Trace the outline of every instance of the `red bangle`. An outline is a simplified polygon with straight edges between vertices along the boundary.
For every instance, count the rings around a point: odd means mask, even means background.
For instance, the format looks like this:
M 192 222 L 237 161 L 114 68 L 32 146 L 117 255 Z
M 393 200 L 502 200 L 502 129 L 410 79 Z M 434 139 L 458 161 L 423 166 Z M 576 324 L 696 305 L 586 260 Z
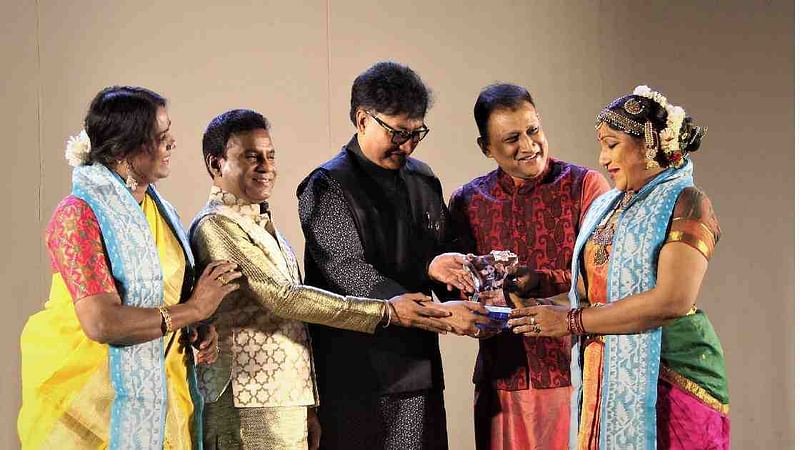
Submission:
M 568 332 L 573 335 L 581 335 L 585 334 L 585 329 L 583 328 L 582 317 L 583 308 L 573 308 L 568 312 L 567 319 Z
M 567 315 L 567 325 L 569 334 L 574 335 L 576 334 L 575 325 L 574 327 L 575 321 L 574 315 L 575 313 L 575 309 L 570 309 L 570 310 Z
M 582 335 L 586 334 L 582 319 L 582 316 L 584 309 L 585 308 L 578 308 L 576 315 L 576 322 L 578 333 L 578 334 Z

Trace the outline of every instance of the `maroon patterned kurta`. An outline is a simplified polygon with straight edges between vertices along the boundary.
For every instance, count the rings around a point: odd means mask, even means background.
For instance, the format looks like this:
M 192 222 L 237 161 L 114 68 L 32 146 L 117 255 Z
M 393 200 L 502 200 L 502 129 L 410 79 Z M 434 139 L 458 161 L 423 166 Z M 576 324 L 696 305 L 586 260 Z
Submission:
M 551 158 L 543 176 L 516 186 L 512 178 L 499 168 L 459 188 L 451 197 L 450 206 L 454 229 L 463 245 L 461 251 L 484 254 L 494 250 L 510 250 L 517 254 L 521 265 L 526 265 L 540 277 L 541 281 L 533 295 L 538 298 L 547 297 L 568 291 L 571 279 L 570 268 L 572 253 L 581 218 L 593 199 L 608 190 L 608 184 L 598 172 Z M 503 391 L 555 388 L 569 386 L 570 338 L 526 338 L 505 331 L 498 336 L 481 341 L 473 379 L 476 385 Z

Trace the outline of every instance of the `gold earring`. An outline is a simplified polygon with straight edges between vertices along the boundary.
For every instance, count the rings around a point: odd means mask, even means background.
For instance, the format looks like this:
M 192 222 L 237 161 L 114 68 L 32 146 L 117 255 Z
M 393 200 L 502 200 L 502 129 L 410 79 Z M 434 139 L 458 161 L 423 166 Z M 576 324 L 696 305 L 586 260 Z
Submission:
M 655 159 L 657 151 L 653 148 L 648 148 L 646 151 L 645 156 L 647 160 L 646 163 L 646 170 L 651 170 L 655 169 L 660 166 Z
M 127 173 L 126 177 L 125 182 L 126 187 L 132 192 L 136 190 L 138 186 L 138 182 L 133 175 L 133 171 L 131 165 L 126 159 L 123 164 L 125 166 Z

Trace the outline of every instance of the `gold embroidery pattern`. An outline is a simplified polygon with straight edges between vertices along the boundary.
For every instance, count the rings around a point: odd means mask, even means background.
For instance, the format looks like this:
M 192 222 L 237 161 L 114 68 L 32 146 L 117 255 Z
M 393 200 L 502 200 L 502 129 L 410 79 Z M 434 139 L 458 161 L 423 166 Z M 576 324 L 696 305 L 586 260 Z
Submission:
M 276 311 L 266 310 L 245 289 L 229 294 L 216 313 L 220 347 L 220 358 L 214 365 L 198 367 L 198 374 L 201 380 L 200 387 L 207 401 L 216 401 L 227 389 L 231 390 L 235 407 L 278 407 L 315 405 L 317 400 L 311 357 L 311 345 L 305 324 L 297 320 L 283 319 Z M 258 277 L 275 279 L 287 284 L 298 284 L 300 280 L 299 269 L 291 248 L 273 226 L 269 212 L 261 213 L 259 205 L 245 203 L 231 194 L 214 187 L 211 192 L 210 202 L 216 202 L 220 214 L 227 210 L 238 216 L 236 222 L 263 251 L 270 265 L 258 267 Z M 210 247 L 226 248 L 225 254 L 235 254 L 232 242 L 210 241 L 205 244 Z M 252 275 L 240 264 L 240 269 L 251 279 Z
M 259 307 L 240 309 L 236 320 L 240 324 L 249 323 L 236 329 L 234 337 L 233 385 L 234 403 L 237 407 L 258 406 L 274 406 L 311 405 L 315 403 L 311 364 L 310 344 L 304 324 L 296 321 L 287 321 L 279 319 L 265 320 Z M 258 315 L 262 315 L 256 327 L 252 318 Z
M 729 405 L 720 402 L 699 385 L 662 364 L 660 372 L 660 378 L 678 387 L 684 391 L 694 396 L 699 400 L 714 410 L 723 414 L 728 415 L 729 411 Z

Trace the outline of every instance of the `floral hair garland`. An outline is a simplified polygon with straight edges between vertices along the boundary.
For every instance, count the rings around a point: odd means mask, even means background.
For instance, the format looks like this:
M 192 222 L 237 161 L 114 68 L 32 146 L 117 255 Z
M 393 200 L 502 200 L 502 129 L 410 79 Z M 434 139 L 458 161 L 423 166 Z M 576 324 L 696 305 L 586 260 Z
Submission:
M 668 103 L 666 97 L 662 94 L 649 88 L 647 85 L 640 85 L 635 88 L 632 94 L 651 99 L 663 107 L 668 112 L 665 128 L 659 132 L 660 148 L 673 168 L 680 166 L 683 161 L 684 156 L 680 146 L 680 130 L 686 115 L 682 107 L 673 105 Z
M 87 163 L 89 159 L 89 155 L 91 148 L 91 142 L 84 128 L 78 135 L 72 136 L 68 139 L 65 151 L 65 157 L 70 166 L 76 167 Z

